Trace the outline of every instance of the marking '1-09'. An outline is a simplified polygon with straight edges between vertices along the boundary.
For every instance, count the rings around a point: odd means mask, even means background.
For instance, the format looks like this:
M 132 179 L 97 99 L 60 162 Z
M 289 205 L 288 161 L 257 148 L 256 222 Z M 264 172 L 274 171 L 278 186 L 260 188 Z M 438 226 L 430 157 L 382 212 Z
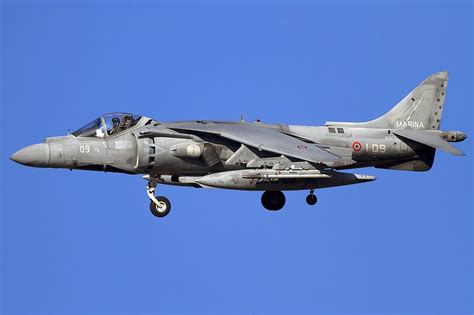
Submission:
M 379 153 L 385 153 L 386 151 L 386 145 L 384 144 L 370 144 L 366 143 L 365 146 L 365 151 L 370 152 Z M 353 150 L 357 152 L 361 151 L 362 147 L 362 145 L 360 142 L 356 141 L 352 143 L 352 146 Z
M 372 145 L 366 144 L 365 146 L 366 151 L 370 151 L 376 153 L 380 152 L 381 153 L 385 153 L 386 151 L 386 145 L 382 144 L 370 144 Z

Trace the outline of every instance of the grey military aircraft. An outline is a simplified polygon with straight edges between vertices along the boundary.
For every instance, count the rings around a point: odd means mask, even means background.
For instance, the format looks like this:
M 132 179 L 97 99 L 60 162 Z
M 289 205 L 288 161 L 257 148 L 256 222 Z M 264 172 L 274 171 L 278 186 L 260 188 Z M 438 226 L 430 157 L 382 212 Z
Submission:
M 433 166 L 436 148 L 459 156 L 464 154 L 450 143 L 462 141 L 468 137 L 461 131 L 440 131 L 440 124 L 445 101 L 448 78 L 447 72 L 439 72 L 427 78 L 386 114 L 369 122 L 326 122 L 325 126 L 307 126 L 238 121 L 234 122 L 205 120 L 170 122 L 161 122 L 147 117 L 126 113 L 105 114 L 72 133 L 65 136 L 46 138 L 43 143 L 31 145 L 16 152 L 11 156 L 11 160 L 27 166 L 116 172 L 131 174 L 143 174 L 146 181 L 151 213 L 158 217 L 165 217 L 171 210 L 171 202 L 164 196 L 155 196 L 156 184 L 164 184 L 202 188 L 217 188 L 264 191 L 261 198 L 262 206 L 269 210 L 280 210 L 285 204 L 284 190 L 309 190 L 306 202 L 310 205 L 316 205 L 315 189 L 375 181 L 375 176 L 346 173 L 339 170 L 367 167 L 411 171 L 427 171 Z

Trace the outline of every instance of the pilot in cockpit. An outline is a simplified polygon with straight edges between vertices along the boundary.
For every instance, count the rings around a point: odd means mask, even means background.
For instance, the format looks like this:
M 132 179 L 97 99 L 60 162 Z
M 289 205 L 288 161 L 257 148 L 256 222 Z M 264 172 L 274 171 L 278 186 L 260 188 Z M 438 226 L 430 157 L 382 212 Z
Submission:
M 109 132 L 109 135 L 112 135 L 119 132 L 123 130 L 125 130 L 120 127 L 120 119 L 118 117 L 114 117 L 112 120 L 113 125 Z
M 131 127 L 132 123 L 132 117 L 129 115 L 124 115 L 123 120 L 122 130 L 129 129 L 127 128 Z

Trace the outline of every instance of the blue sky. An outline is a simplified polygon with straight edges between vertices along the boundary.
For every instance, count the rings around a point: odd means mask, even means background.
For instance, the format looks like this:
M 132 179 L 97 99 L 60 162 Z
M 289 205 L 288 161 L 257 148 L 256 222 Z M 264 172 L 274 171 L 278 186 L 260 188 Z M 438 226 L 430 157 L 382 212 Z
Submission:
M 315 208 L 305 205 L 306 191 L 287 193 L 287 206 L 274 214 L 261 208 L 260 193 L 169 187 L 159 187 L 159 192 L 169 197 L 173 204 L 172 214 L 160 221 L 149 213 L 144 181 L 140 176 L 26 168 L 7 159 L 16 149 L 79 127 L 107 111 L 131 111 L 161 120 L 210 119 L 238 120 L 243 112 L 249 120 L 259 118 L 265 122 L 320 125 L 326 121 L 365 121 L 383 114 L 428 75 L 443 70 L 451 71 L 442 129 L 461 130 L 473 136 L 472 3 L 457 1 L 328 2 L 310 1 L 200 1 L 130 2 L 100 1 L 49 2 L 5 1 L 1 4 L 2 57 L 1 70 L 1 312 L 5 314 L 84 314 L 114 313 L 133 314 L 188 313 L 411 313 L 473 313 L 472 138 L 458 145 L 468 156 L 460 157 L 438 152 L 433 170 L 423 173 L 365 169 L 356 172 L 378 176 L 377 182 L 317 191 L 319 202 Z

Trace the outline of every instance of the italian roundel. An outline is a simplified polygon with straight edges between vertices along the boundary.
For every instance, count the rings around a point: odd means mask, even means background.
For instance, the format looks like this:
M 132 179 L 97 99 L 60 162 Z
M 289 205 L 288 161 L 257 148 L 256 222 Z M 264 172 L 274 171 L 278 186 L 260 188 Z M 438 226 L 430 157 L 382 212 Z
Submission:
M 357 152 L 361 150 L 362 146 L 360 142 L 356 141 L 354 142 L 353 142 L 352 146 L 353 150 Z

